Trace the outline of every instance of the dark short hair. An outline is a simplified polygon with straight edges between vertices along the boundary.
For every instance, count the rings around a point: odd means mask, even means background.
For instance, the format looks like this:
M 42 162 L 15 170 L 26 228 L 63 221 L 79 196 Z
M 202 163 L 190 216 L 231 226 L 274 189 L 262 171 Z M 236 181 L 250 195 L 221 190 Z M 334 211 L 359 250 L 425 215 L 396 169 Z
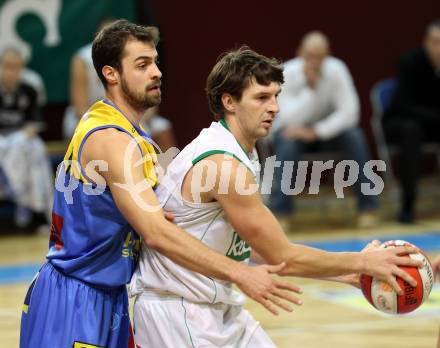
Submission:
M 107 87 L 107 82 L 102 73 L 102 68 L 107 65 L 111 66 L 120 72 L 122 71 L 122 66 L 121 62 L 126 43 L 130 40 L 135 40 L 143 42 L 150 43 L 155 46 L 159 43 L 159 30 L 155 27 L 138 25 L 125 20 L 117 20 L 103 27 L 96 35 L 92 45 L 92 58 L 95 69 L 99 77 L 105 88 Z
M 436 29 L 440 29 L 440 18 L 429 23 L 426 28 L 426 34 L 430 34 L 431 30 Z
M 283 68 L 280 62 L 273 58 L 269 58 L 257 53 L 246 46 L 243 46 L 238 49 L 221 54 L 207 79 L 206 91 L 210 110 L 216 119 L 218 119 L 224 116 L 224 108 L 222 100 L 222 94 L 228 93 L 240 102 L 244 89 L 248 87 L 252 77 L 261 85 L 268 85 L 272 82 L 276 82 L 280 84 L 284 83 Z

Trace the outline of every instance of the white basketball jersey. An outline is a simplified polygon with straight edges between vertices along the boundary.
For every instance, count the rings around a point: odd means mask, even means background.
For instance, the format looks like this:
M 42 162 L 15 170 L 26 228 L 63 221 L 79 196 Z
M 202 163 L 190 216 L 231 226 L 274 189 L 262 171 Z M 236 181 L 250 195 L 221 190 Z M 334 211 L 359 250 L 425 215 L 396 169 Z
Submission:
M 198 137 L 183 149 L 167 168 L 167 172 L 158 188 L 156 193 L 165 210 L 173 213 L 175 217 L 174 222 L 179 226 L 214 250 L 235 260 L 247 263 L 250 256 L 250 248 L 233 229 L 225 217 L 223 209 L 218 202 L 200 203 L 189 202 L 183 199 L 181 195 L 182 184 L 186 175 L 195 163 L 213 154 L 221 154 L 238 160 L 258 179 L 259 169 L 258 157 L 255 150 L 250 159 L 246 153 L 228 129 L 225 120 L 218 122 L 213 122 L 210 127 L 202 130 Z M 170 293 L 194 302 L 215 303 L 223 303 L 237 305 L 244 304 L 244 295 L 232 289 L 230 283 L 202 275 L 188 270 L 176 264 L 171 260 L 143 244 L 139 266 L 132 278 L 130 289 L 131 295 L 137 295 L 145 291 Z

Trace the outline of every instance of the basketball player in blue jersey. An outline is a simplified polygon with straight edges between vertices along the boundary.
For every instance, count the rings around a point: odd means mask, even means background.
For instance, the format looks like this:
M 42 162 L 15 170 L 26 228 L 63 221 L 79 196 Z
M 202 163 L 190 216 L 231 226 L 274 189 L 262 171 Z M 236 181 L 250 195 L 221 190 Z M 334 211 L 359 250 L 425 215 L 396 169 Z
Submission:
M 291 293 L 299 291 L 297 287 L 274 279 L 270 274 L 281 271 L 285 265 L 249 267 L 213 251 L 183 230 L 166 220 L 162 211 L 145 209 L 134 199 L 126 185 L 127 169 L 134 184 L 150 182 L 140 194 L 142 201 L 151 207 L 159 205 L 154 190 L 157 180 L 154 169 L 155 154 L 149 138 L 139 126 L 140 118 L 148 108 L 159 104 L 161 97 L 161 73 L 157 66 L 157 52 L 158 32 L 156 28 L 139 26 L 120 19 L 104 28 L 97 35 L 93 43 L 92 54 L 95 68 L 106 90 L 106 99 L 95 103 L 82 118 L 69 145 L 62 167 L 58 172 L 52 219 L 52 228 L 47 260 L 31 283 L 24 302 L 21 326 L 20 347 L 88 348 L 97 347 L 117 348 L 134 347 L 129 317 L 126 288 L 137 262 L 140 244 L 138 233 L 148 247 L 161 253 L 180 265 L 209 276 L 236 283 L 246 294 L 274 312 L 274 304 L 288 310 L 287 301 L 299 303 Z M 127 162 L 126 151 L 134 142 L 136 150 Z M 66 187 L 72 189 L 66 195 Z
M 377 249 L 378 241 L 374 241 L 360 253 L 350 252 L 332 253 L 289 242 L 276 218 L 264 205 L 258 190 L 258 160 L 255 149 L 256 140 L 267 135 L 279 110 L 277 100 L 283 81 L 283 71 L 279 63 L 245 47 L 224 54 L 213 68 L 208 78 L 206 90 L 211 111 L 219 121 L 202 130 L 198 136 L 180 152 L 167 168 L 167 172 L 156 192 L 165 209 L 175 214 L 177 224 L 215 250 L 243 262 L 249 259 L 252 247 L 267 263 L 276 264 L 286 261 L 287 267 L 281 271 L 283 275 L 334 280 L 359 286 L 358 273 L 365 273 L 385 281 L 402 294 L 395 277 L 400 277 L 414 286 L 416 281 L 397 265 L 421 266 L 421 262 L 402 255 L 417 251 L 412 248 Z M 164 348 L 199 347 L 269 348 L 276 347 L 260 326 L 243 307 L 244 297 L 230 288 L 231 284 L 205 277 L 177 265 L 148 247 L 143 248 L 138 270 L 134 274 L 130 287 L 131 294 L 136 295 L 134 314 L 136 342 L 139 347 L 159 347 Z

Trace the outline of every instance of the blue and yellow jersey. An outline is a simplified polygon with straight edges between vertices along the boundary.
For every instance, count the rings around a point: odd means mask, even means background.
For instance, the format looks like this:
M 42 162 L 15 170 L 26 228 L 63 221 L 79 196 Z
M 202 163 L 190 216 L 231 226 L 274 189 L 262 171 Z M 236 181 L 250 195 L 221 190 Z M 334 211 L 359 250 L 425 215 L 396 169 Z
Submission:
M 136 142 L 135 146 L 141 151 L 144 162 L 143 167 L 145 176 L 153 187 L 158 183 L 155 172 L 156 154 L 149 136 L 141 129 L 129 121 L 113 104 L 105 100 L 94 104 L 80 121 L 66 153 L 62 168 L 58 171 L 52 216 L 52 227 L 47 260 L 64 274 L 98 287 L 109 288 L 119 287 L 129 282 L 136 265 L 140 247 L 139 237 L 118 209 L 108 187 L 96 192 L 96 185 L 88 178 L 79 162 L 84 143 L 93 132 L 107 128 L 114 128 L 131 136 Z

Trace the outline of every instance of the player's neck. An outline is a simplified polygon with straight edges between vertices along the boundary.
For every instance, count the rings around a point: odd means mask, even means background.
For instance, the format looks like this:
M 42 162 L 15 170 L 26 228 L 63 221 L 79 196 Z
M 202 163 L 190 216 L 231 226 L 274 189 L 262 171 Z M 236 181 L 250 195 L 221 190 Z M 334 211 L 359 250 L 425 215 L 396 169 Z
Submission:
M 235 122 L 235 118 L 225 118 L 225 121 L 230 131 L 234 136 L 237 141 L 243 149 L 248 155 L 252 154 L 253 151 L 255 147 L 256 141 L 256 139 L 253 139 L 246 135 L 242 128 Z
M 138 126 L 142 117 L 145 112 L 145 110 L 138 110 L 128 103 L 126 101 L 123 97 L 116 94 L 111 93 L 107 93 L 106 95 L 106 99 L 112 103 L 129 121 Z

